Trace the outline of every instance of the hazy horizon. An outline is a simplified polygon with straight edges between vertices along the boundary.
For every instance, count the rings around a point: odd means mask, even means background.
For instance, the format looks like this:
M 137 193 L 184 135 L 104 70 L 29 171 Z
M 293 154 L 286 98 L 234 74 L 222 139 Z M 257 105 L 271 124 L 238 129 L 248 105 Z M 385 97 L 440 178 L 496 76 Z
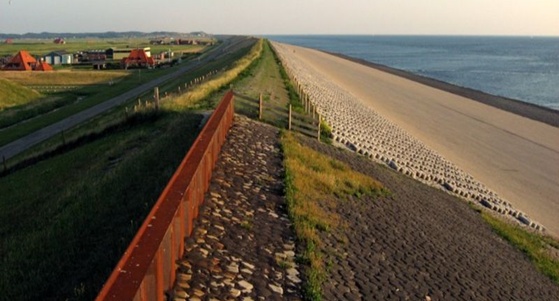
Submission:
M 261 35 L 447 35 L 482 36 L 559 36 L 559 0 L 521 0 L 512 2 L 507 0 L 472 0 L 467 2 L 418 0 L 411 3 L 405 0 L 384 1 L 358 0 L 343 2 L 336 0 L 309 0 L 305 1 L 287 0 L 272 2 L 253 0 L 226 1 L 222 0 L 209 0 L 192 3 L 179 0 L 168 0 L 163 4 L 145 0 L 137 0 L 132 3 L 121 0 L 98 0 L 76 5 L 76 1 L 66 0 L 37 1 L 33 0 L 0 0 L 0 32 L 10 34 L 38 33 L 45 32 L 76 33 L 84 32 L 131 31 L 149 32 L 158 31 L 190 32 L 199 31 L 216 34 Z

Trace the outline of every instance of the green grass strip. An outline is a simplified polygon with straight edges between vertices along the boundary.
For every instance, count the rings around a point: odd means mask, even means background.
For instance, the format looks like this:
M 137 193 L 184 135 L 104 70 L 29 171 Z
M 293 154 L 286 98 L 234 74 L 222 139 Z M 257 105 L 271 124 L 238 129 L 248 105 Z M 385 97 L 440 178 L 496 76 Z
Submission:
M 303 245 L 302 252 L 298 261 L 306 267 L 304 272 L 306 280 L 303 290 L 305 299 L 317 301 L 322 299 L 322 285 L 326 277 L 326 264 L 323 258 L 322 242 L 320 236 L 320 232 L 327 231 L 341 223 L 339 216 L 328 212 L 323 208 L 334 208 L 339 200 L 344 200 L 351 196 L 359 197 L 384 195 L 387 191 L 380 183 L 369 177 L 354 171 L 345 164 L 301 145 L 291 132 L 282 132 L 281 140 L 284 157 L 285 173 L 285 191 L 290 218 L 293 222 L 298 241 Z
M 543 236 L 539 234 L 527 231 L 519 226 L 508 223 L 487 213 L 482 212 L 482 217 L 494 230 L 500 236 L 524 253 L 543 274 L 547 276 L 556 283 L 559 284 L 559 242 L 550 237 Z

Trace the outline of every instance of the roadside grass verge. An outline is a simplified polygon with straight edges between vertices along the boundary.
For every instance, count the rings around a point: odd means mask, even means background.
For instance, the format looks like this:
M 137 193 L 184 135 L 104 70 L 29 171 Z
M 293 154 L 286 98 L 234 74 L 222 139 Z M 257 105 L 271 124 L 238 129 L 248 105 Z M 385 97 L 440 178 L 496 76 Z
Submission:
M 499 218 L 495 217 L 488 213 L 481 211 L 481 216 L 493 229 L 496 233 L 522 252 L 531 260 L 538 270 L 548 277 L 557 284 L 559 284 L 559 242 L 552 238 L 528 231 L 516 225 L 503 221 Z
M 281 145 L 284 156 L 285 176 L 285 190 L 289 215 L 294 225 L 295 232 L 298 240 L 302 245 L 299 261 L 305 266 L 304 273 L 306 280 L 304 287 L 304 298 L 308 300 L 321 300 L 322 290 L 321 288 L 326 276 L 327 264 L 323 258 L 324 251 L 319 232 L 326 231 L 343 223 L 338 216 L 331 213 L 324 208 L 334 208 L 340 203 L 352 196 L 360 198 L 365 196 L 376 197 L 388 193 L 381 183 L 369 177 L 352 170 L 345 164 L 301 145 L 292 133 L 283 131 L 281 135 Z
M 212 78 L 209 80 L 202 86 L 195 90 L 177 97 L 172 103 L 172 107 L 190 106 L 194 103 L 198 102 L 202 99 L 210 97 L 212 93 L 226 89 L 228 84 L 232 82 L 242 72 L 255 60 L 261 56 L 263 40 L 261 39 L 255 43 L 247 54 L 235 60 L 230 68 L 226 70 L 218 77 Z

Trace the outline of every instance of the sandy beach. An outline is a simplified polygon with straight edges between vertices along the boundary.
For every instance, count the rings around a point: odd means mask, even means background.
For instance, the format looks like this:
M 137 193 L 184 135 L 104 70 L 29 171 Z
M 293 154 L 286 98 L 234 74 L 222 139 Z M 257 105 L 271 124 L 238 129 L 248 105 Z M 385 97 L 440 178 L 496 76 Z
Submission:
M 551 235 L 559 236 L 559 156 L 559 128 L 546 123 L 525 117 L 452 93 L 319 51 L 288 45 L 281 44 L 281 53 L 294 63 L 297 68 L 309 70 L 310 74 L 306 80 L 304 75 L 300 83 L 312 86 L 317 77 L 322 77 L 347 95 L 344 99 L 346 108 L 368 107 L 372 115 L 377 114 L 395 126 L 398 137 L 406 137 L 403 144 L 398 143 L 395 147 L 401 149 L 384 151 L 381 147 L 386 139 L 376 144 L 367 144 L 372 138 L 369 133 L 350 135 L 346 137 L 352 144 L 363 145 L 364 152 L 372 156 L 378 150 L 375 156 L 387 162 L 414 152 L 409 159 L 397 162 L 401 165 L 406 164 L 413 175 L 420 175 L 428 180 L 460 187 L 464 184 L 465 196 L 481 200 L 488 196 L 523 212 L 530 219 L 541 223 Z M 338 107 L 319 103 L 316 104 L 327 115 Z M 415 166 L 417 157 L 434 157 Z M 442 172 L 430 162 L 442 162 L 444 167 Z M 347 127 L 354 131 L 359 131 L 359 123 Z M 461 190 L 453 190 L 462 195 Z M 348 105 L 350 99 L 355 102 Z

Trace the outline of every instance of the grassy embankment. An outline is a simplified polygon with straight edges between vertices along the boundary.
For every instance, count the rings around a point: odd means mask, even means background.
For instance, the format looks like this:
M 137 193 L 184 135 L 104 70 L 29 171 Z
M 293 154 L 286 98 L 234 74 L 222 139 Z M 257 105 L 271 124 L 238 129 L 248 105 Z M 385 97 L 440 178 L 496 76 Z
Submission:
M 116 126 L 100 129 L 100 133 L 82 144 L 76 144 L 74 149 L 67 149 L 35 164 L 0 178 L 0 252 L 3 258 L 0 267 L 0 283 L 1 299 L 12 300 L 42 299 L 47 300 L 91 300 L 96 294 L 154 202 L 197 134 L 200 116 L 191 112 L 191 103 L 181 106 L 172 104 L 173 100 L 169 98 L 158 113 L 146 106 L 129 116 Z M 221 68 L 234 69 L 238 75 L 247 63 L 231 64 L 229 56 L 221 61 Z M 249 51 L 245 49 L 235 53 L 232 57 L 242 56 Z M 198 89 L 206 91 L 203 84 L 194 88 L 193 93 Z M 96 120 L 95 125 L 104 123 Z
M 30 89 L 8 80 L 0 78 L 0 114 L 5 110 L 12 107 L 26 104 L 34 101 L 42 97 L 42 95 L 36 91 Z

